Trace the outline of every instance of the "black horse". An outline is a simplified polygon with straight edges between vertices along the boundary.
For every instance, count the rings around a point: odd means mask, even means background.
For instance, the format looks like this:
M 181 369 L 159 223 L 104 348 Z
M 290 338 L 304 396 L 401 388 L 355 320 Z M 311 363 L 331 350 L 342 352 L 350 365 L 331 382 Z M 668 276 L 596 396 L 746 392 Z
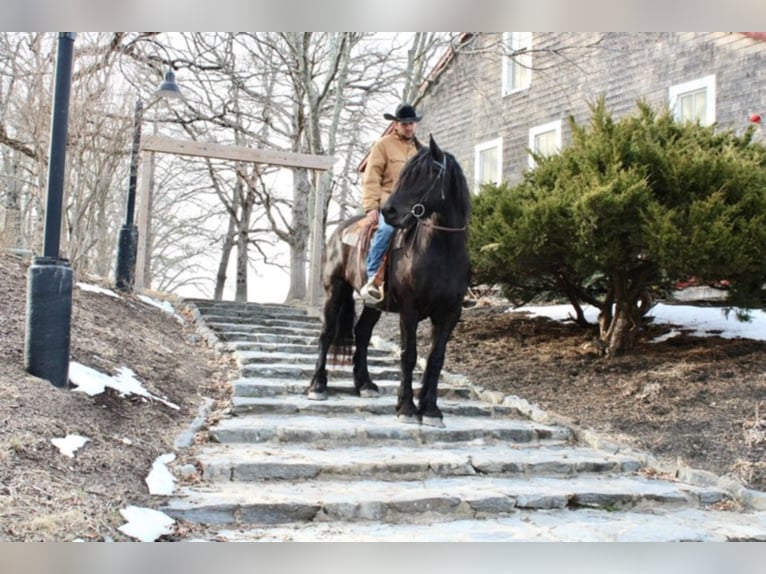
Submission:
M 399 229 L 386 259 L 385 298 L 374 307 L 366 306 L 355 325 L 355 307 L 353 295 L 365 283 L 363 257 L 343 241 L 344 231 L 362 218 L 358 216 L 343 222 L 328 241 L 323 262 L 323 283 L 325 291 L 324 318 L 319 345 L 319 355 L 308 393 L 309 399 L 327 399 L 327 353 L 332 349 L 334 355 L 349 355 L 353 345 L 353 378 L 356 391 L 362 396 L 376 396 L 379 388 L 370 379 L 367 358 L 369 340 L 382 311 L 398 312 L 400 316 L 401 350 L 401 375 L 396 412 L 399 420 L 443 427 L 441 412 L 437 406 L 437 384 L 444 363 L 447 342 L 461 315 L 463 298 L 469 285 L 470 275 L 466 233 L 470 209 L 470 193 L 461 167 L 452 155 L 441 150 L 431 136 L 429 146 L 425 146 L 407 163 L 391 196 L 382 209 L 386 222 Z M 431 320 L 431 346 L 419 393 L 418 408 L 414 404 L 412 376 L 417 357 L 417 325 L 425 317 Z

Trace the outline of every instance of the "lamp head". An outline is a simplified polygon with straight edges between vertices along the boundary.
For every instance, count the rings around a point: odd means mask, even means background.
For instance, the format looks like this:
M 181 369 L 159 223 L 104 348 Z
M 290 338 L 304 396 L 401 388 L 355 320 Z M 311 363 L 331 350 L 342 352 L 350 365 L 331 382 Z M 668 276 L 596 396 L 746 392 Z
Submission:
M 164 79 L 155 92 L 155 97 L 162 97 L 170 99 L 178 99 L 182 97 L 181 91 L 175 79 L 175 74 L 171 68 L 165 74 Z

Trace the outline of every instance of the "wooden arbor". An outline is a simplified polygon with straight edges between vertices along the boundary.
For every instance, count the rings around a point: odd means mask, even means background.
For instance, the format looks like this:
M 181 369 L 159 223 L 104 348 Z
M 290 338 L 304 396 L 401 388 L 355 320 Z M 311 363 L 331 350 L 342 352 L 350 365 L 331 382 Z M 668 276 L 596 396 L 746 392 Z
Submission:
M 153 152 L 256 163 L 264 163 L 292 168 L 311 169 L 317 174 L 331 168 L 337 160 L 335 157 L 257 149 L 239 146 L 181 140 L 155 135 L 145 137 L 142 141 L 142 166 L 151 166 Z M 135 278 L 135 287 L 138 291 L 144 288 L 144 276 L 151 248 L 148 231 L 153 200 L 151 187 L 152 170 L 144 167 L 141 176 L 137 219 L 138 235 L 138 243 Z M 321 250 L 323 244 L 322 223 L 324 216 L 324 199 L 317 198 L 311 234 L 311 260 L 309 293 L 312 305 L 316 303 L 314 297 L 318 290 L 319 281 Z M 318 177 L 314 176 L 318 190 Z

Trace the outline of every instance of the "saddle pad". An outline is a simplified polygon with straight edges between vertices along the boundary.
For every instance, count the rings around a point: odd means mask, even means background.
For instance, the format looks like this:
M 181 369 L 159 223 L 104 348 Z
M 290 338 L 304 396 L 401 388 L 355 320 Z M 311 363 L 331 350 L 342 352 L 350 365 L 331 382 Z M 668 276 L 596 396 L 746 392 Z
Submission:
M 362 219 L 357 222 L 353 224 L 348 227 L 343 231 L 341 239 L 344 244 L 351 246 L 356 246 L 362 232 L 364 228 L 366 223 L 366 219 Z

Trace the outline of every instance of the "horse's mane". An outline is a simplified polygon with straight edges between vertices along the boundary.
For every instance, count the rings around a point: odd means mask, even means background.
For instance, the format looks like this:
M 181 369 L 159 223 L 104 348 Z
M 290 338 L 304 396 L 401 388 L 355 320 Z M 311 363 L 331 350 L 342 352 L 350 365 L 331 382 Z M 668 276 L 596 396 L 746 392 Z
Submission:
M 454 213 L 465 223 L 470 215 L 471 200 L 470 191 L 462 168 L 452 153 L 442 151 L 446 172 L 444 186 L 446 204 L 454 209 Z M 429 146 L 424 146 L 405 164 L 393 193 L 403 186 L 421 186 L 433 180 L 434 174 L 433 167 L 434 163 Z

